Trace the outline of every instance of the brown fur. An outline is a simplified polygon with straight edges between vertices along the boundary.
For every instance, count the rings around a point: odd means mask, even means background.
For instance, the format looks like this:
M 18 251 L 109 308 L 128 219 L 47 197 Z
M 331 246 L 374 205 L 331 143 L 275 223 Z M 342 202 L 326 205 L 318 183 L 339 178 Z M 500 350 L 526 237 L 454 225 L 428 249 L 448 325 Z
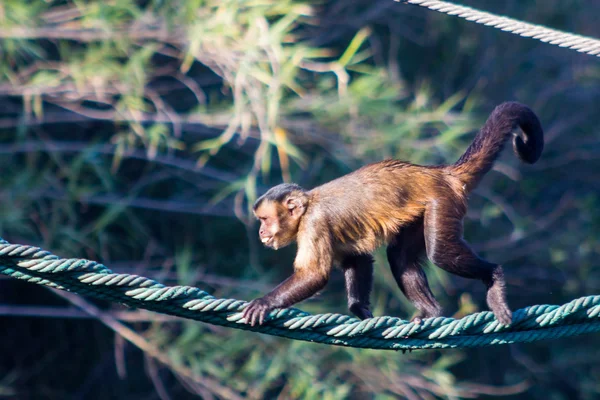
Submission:
M 482 280 L 488 289 L 487 303 L 502 324 L 511 322 L 511 312 L 505 300 L 505 286 L 502 268 L 479 258 L 462 239 L 462 219 L 466 212 L 468 194 L 491 168 L 495 159 L 516 126 L 523 128 L 524 138 L 515 136 L 514 150 L 522 160 L 531 163 L 539 159 L 543 146 L 543 132 L 535 114 L 527 107 L 517 103 L 504 103 L 496 108 L 469 148 L 456 164 L 448 166 L 420 166 L 396 160 L 388 160 L 368 165 L 307 192 L 296 185 L 285 184 L 274 187 L 256 202 L 254 210 L 261 223 L 259 235 L 264 244 L 277 250 L 297 240 L 298 250 L 294 264 L 294 274 L 266 296 L 249 304 L 243 314 L 250 323 L 261 323 L 270 309 L 289 306 L 310 296 L 326 285 L 333 264 L 339 264 L 345 272 L 349 309 L 360 318 L 370 318 L 369 297 L 372 281 L 373 261 L 370 254 L 378 247 L 386 243 L 389 263 L 399 287 L 420 312 L 415 319 L 441 316 L 441 308 L 431 292 L 420 264 L 423 253 L 436 265 L 452 273 L 468 278 Z

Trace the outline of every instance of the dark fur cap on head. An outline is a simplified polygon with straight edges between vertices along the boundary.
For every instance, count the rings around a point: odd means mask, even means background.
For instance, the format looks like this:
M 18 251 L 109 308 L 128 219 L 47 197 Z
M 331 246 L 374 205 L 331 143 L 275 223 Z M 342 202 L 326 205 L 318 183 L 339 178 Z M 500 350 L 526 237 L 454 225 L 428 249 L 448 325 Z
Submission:
M 276 202 L 283 202 L 284 199 L 294 192 L 300 192 L 304 193 L 305 191 L 303 188 L 296 184 L 290 183 L 284 183 L 273 187 L 260 197 L 256 201 L 253 206 L 253 210 L 255 210 L 259 207 L 262 202 L 266 200 Z

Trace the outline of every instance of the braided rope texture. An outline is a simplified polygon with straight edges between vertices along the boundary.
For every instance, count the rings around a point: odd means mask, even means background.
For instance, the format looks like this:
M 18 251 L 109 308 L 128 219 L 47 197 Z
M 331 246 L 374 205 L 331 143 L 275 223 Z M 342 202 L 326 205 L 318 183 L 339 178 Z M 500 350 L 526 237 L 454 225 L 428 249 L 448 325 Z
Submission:
M 394 317 L 377 317 L 361 321 L 348 315 L 334 314 L 312 315 L 293 308 L 274 310 L 263 325 L 254 327 L 245 324 L 240 312 L 248 302 L 232 299 L 218 299 L 197 288 L 188 286 L 166 286 L 143 276 L 115 273 L 102 264 L 84 259 L 63 259 L 37 247 L 9 243 L 0 237 L 0 273 L 18 279 L 63 290 L 73 291 L 82 295 L 121 303 L 129 306 L 214 324 L 294 339 L 329 344 L 363 348 L 403 350 L 472 347 L 534 341 L 579 335 L 585 333 L 600 331 L 600 296 L 589 296 L 574 300 L 562 306 L 550 305 L 537 305 L 518 310 L 513 315 L 513 323 L 509 326 L 500 325 L 491 312 L 482 312 L 459 319 L 443 318 L 426 319 L 419 325 Z
M 434 0 L 395 0 L 401 3 L 407 3 L 423 7 L 450 15 L 454 15 L 476 23 L 494 27 L 495 28 L 525 37 L 530 37 L 551 44 L 572 49 L 584 53 L 600 57 L 600 40 L 592 38 L 556 30 L 542 26 L 524 22 L 510 18 L 484 12 L 468 7 L 454 4 L 449 2 Z

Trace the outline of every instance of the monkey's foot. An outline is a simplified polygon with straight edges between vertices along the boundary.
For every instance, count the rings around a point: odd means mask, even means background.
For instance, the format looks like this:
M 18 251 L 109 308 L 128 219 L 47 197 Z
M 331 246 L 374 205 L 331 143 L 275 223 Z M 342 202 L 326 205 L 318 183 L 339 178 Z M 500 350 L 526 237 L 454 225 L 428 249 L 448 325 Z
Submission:
M 362 320 L 370 318 L 373 318 L 373 314 L 367 306 L 357 303 L 350 305 L 349 309 L 356 317 Z
M 512 321 L 512 313 L 510 309 L 506 303 L 503 297 L 498 298 L 498 296 L 489 289 L 487 299 L 488 305 L 498 321 L 503 325 L 510 325 Z
M 494 314 L 497 320 L 503 325 L 509 325 L 512 321 L 512 313 L 506 301 L 505 294 L 505 283 L 503 273 L 501 268 L 498 268 L 494 273 L 494 280 L 492 284 L 488 289 L 487 294 L 487 303 L 489 307 Z
M 441 317 L 442 313 L 442 310 L 438 303 L 424 310 L 420 310 L 415 314 L 411 320 L 411 322 L 417 324 L 415 325 L 420 325 L 424 319 Z

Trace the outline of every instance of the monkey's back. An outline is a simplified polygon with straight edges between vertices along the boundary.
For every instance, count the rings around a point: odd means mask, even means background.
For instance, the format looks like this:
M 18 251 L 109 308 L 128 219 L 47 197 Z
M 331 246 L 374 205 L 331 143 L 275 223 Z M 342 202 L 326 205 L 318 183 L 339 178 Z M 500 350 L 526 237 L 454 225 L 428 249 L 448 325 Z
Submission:
M 399 232 L 401 228 L 422 218 L 428 200 L 447 192 L 447 196 L 454 196 L 453 178 L 445 166 L 420 166 L 396 160 L 386 160 L 376 163 L 367 165 L 353 172 L 311 190 L 308 194 L 316 199 L 316 210 L 309 208 L 309 213 L 318 213 L 326 222 L 337 250 L 343 253 L 369 253 L 384 243 L 388 243 Z

